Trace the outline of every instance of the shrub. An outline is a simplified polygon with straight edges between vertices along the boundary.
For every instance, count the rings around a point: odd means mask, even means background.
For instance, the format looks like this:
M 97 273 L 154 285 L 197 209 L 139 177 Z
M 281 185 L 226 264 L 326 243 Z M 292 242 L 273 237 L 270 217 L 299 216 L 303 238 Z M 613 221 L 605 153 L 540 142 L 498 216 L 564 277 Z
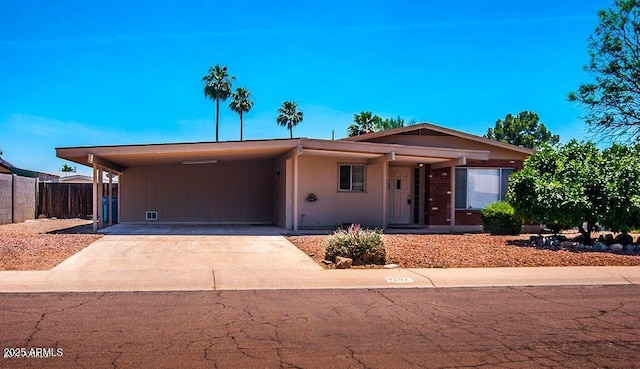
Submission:
M 521 219 L 515 215 L 514 209 L 508 202 L 495 202 L 484 208 L 481 213 L 482 217 L 484 231 L 494 235 L 516 235 L 521 232 L 523 223 Z
M 371 264 L 385 264 L 386 253 L 383 241 L 381 237 L 381 231 L 377 230 L 363 229 L 359 225 L 355 224 L 346 229 L 338 229 L 328 238 L 325 250 L 325 259 L 334 262 L 337 256 L 351 258 L 354 265 Z

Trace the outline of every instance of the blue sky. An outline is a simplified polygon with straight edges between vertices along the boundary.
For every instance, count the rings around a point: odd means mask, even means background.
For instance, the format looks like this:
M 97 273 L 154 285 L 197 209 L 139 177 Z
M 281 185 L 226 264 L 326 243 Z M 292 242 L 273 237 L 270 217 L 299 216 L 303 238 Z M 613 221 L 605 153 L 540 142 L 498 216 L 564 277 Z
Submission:
M 277 108 L 286 100 L 296 101 L 306 117 L 294 131 L 294 136 L 319 138 L 344 137 L 354 114 L 367 109 L 383 117 L 397 116 L 428 122 L 480 135 L 508 113 L 530 110 L 537 112 L 545 124 L 563 140 L 588 138 L 580 107 L 566 101 L 566 94 L 590 79 L 581 67 L 588 62 L 587 39 L 597 24 L 597 10 L 609 7 L 612 1 L 548 0 L 325 1 L 144 1 L 0 0 L 0 144 L 6 160 L 21 168 L 56 173 L 65 162 L 55 157 L 54 147 L 147 143 L 214 141 L 214 102 L 203 97 L 201 78 L 214 64 L 226 65 L 236 80 L 235 87 L 249 88 L 256 105 L 245 117 L 244 139 L 286 138 L 289 131 L 276 125 Z M 239 117 L 228 109 L 228 101 L 221 104 L 220 140 L 239 139 Z

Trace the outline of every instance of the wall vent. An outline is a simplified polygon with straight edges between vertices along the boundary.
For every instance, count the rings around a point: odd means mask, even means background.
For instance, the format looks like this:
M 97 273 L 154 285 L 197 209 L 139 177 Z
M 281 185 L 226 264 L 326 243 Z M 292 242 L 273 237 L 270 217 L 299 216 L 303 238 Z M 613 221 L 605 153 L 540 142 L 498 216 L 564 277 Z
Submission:
M 150 221 L 148 220 L 154 221 L 158 219 L 158 212 L 156 211 L 147 211 L 146 214 L 146 220 Z

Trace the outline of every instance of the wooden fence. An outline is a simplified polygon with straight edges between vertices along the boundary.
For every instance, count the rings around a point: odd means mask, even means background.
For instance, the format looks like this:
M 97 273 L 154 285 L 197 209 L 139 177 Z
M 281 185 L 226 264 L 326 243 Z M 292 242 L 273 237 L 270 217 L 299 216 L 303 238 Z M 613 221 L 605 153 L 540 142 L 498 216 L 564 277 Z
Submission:
M 92 204 L 92 183 L 39 183 L 38 215 L 42 214 L 48 217 L 56 217 L 61 219 L 78 218 L 87 219 L 91 218 L 93 213 Z M 103 195 L 108 196 L 108 183 L 103 184 Z M 113 197 L 117 196 L 118 192 L 118 185 L 113 183 Z M 102 211 L 102 204 L 99 210 Z

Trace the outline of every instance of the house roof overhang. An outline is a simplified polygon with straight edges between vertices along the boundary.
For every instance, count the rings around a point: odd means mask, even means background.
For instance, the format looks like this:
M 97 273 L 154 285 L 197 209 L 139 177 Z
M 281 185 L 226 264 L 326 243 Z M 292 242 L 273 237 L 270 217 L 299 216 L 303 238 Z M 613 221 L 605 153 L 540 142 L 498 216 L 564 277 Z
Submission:
M 300 138 L 295 139 L 230 142 L 177 143 L 161 144 L 106 146 L 55 148 L 58 157 L 86 166 L 95 166 L 121 174 L 127 167 L 142 166 L 209 163 L 224 161 L 272 159 L 282 156 L 308 155 L 313 156 L 330 156 L 363 159 L 373 164 L 382 161 L 391 161 L 410 164 L 459 163 L 461 158 L 477 160 L 489 160 L 489 151 L 452 149 L 340 140 L 329 140 Z
M 528 148 L 517 146 L 491 139 L 486 138 L 455 130 L 428 123 L 421 123 L 402 127 L 354 136 L 343 139 L 343 141 L 364 142 L 387 136 L 412 134 L 417 135 L 425 134 L 457 137 L 512 151 L 528 155 L 530 155 L 535 151 Z

